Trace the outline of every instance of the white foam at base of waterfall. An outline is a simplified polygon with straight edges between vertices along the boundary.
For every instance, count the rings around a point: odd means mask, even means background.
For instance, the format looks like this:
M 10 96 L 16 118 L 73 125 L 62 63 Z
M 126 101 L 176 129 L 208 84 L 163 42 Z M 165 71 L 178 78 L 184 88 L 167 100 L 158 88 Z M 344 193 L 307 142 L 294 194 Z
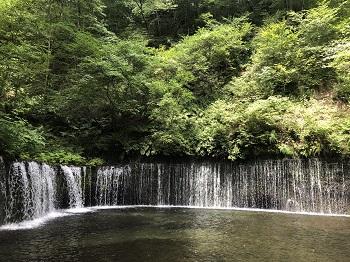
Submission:
M 94 211 L 93 208 L 89 207 L 85 207 L 87 208 L 74 208 L 66 209 L 65 212 L 67 213 L 74 214 L 85 213 L 89 213 Z
M 125 206 L 97 206 L 86 208 L 76 208 L 63 210 L 59 212 L 54 212 L 50 213 L 43 217 L 32 220 L 25 221 L 18 223 L 7 224 L 0 227 L 0 231 L 5 230 L 25 230 L 38 228 L 44 225 L 50 221 L 61 217 L 94 212 L 99 210 L 116 209 L 114 210 L 127 209 L 149 208 L 170 209 L 180 208 L 187 209 L 215 210 L 238 211 L 248 212 L 267 213 L 273 213 L 290 215 L 297 216 L 297 215 L 333 217 L 339 217 L 350 218 L 350 215 L 340 214 L 336 214 L 304 212 L 296 212 L 277 210 L 266 209 L 246 208 L 241 208 L 209 207 L 185 206 L 147 205 L 127 205 Z
M 62 212 L 51 212 L 42 217 L 31 220 L 21 221 L 23 222 L 7 224 L 0 226 L 0 231 L 3 230 L 18 230 L 31 229 L 39 227 L 45 224 L 49 221 L 57 218 L 62 217 L 69 215 L 69 214 Z
M 5 230 L 26 230 L 31 229 L 38 228 L 55 219 L 63 217 L 69 216 L 86 213 L 95 212 L 95 210 L 91 208 L 74 208 L 72 209 L 67 209 L 53 212 L 49 213 L 42 217 L 31 220 L 28 220 L 17 223 L 13 223 L 7 224 L 0 226 L 0 231 Z

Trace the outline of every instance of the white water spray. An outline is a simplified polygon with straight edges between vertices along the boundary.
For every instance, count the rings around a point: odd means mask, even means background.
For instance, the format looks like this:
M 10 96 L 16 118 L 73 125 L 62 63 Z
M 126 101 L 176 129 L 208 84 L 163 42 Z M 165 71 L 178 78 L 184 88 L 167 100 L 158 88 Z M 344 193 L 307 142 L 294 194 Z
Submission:
M 350 190 L 350 179 L 345 177 L 350 173 L 341 163 L 331 164 L 312 159 L 307 161 L 299 160 L 278 160 L 258 161 L 253 163 L 237 165 L 230 163 L 211 163 L 155 164 L 145 164 L 141 163 L 126 167 L 102 167 L 97 172 L 96 195 L 96 204 L 100 206 L 117 205 L 158 205 L 233 208 L 258 208 L 290 211 L 337 214 L 344 214 L 348 213 Z
M 83 206 L 82 184 L 82 179 L 81 168 L 79 167 L 75 167 L 61 166 L 63 172 L 66 179 L 69 197 L 69 204 L 70 208 L 82 208 Z

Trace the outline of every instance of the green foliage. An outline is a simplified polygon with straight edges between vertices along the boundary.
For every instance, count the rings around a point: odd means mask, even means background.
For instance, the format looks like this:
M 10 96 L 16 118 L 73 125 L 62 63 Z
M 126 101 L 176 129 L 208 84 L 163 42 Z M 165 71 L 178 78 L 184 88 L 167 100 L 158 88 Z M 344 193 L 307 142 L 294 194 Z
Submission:
M 49 152 L 45 152 L 39 153 L 36 157 L 37 160 L 47 163 L 56 164 L 72 164 L 81 165 L 85 164 L 85 159 L 77 153 L 71 152 L 64 150 L 56 150 L 58 151 Z
M 259 100 L 252 103 L 243 103 L 233 105 L 229 102 L 219 101 L 209 107 L 198 123 L 199 135 L 199 153 L 213 155 L 224 154 L 231 159 L 246 158 L 256 156 L 262 157 L 279 155 L 291 157 L 309 157 L 336 154 L 349 154 L 350 150 L 349 116 L 347 112 L 340 110 L 335 106 L 316 100 L 311 100 L 307 102 L 297 102 L 284 97 L 271 97 Z
M 81 154 L 77 152 L 74 152 L 72 149 L 66 148 L 59 149 L 59 146 L 56 146 L 55 148 L 50 151 L 45 152 L 41 152 L 30 158 L 34 159 L 33 158 L 39 161 L 55 165 L 56 164 L 70 165 L 71 164 L 77 165 L 94 166 L 99 166 L 104 164 L 105 162 L 103 159 L 99 158 L 86 159 L 85 157 L 81 156 Z
M 71 127 L 64 131 L 67 137 L 72 143 L 85 146 L 88 151 L 94 151 L 97 145 L 99 151 L 110 150 L 117 151 L 120 147 L 124 150 L 132 150 L 132 148 L 144 131 L 143 123 L 148 122 L 146 109 L 149 91 L 147 85 L 149 80 L 145 71 L 149 59 L 147 55 L 149 51 L 141 42 L 129 40 L 110 39 L 106 41 L 96 43 L 94 53 L 84 58 L 76 69 L 72 73 L 71 78 L 72 84 L 55 95 L 53 100 L 57 115 Z M 91 140 L 96 142 L 90 147 L 85 145 Z M 109 134 L 102 133 L 105 129 Z
M 17 3 L 18 0 L 4 0 L 0 2 L 0 10 L 5 10 L 10 8 Z
M 180 86 L 173 83 L 174 87 L 169 88 L 160 100 L 155 106 L 151 113 L 150 117 L 152 121 L 150 141 L 152 143 L 143 150 L 146 155 L 161 153 L 166 155 L 177 154 L 191 154 L 193 146 L 193 125 L 191 119 L 191 114 L 187 108 L 193 98 L 190 92 L 181 88 Z
M 346 0 L 316 1 L 255 0 L 251 1 L 207 0 L 93 0 L 89 1 L 33 0 L 8 0 L 0 2 L 0 153 L 25 159 L 34 159 L 50 163 L 90 165 L 102 165 L 105 159 L 120 158 L 136 155 L 172 155 L 213 156 L 234 159 L 275 156 L 308 157 L 324 155 L 350 156 L 350 120 L 349 116 L 350 86 L 350 26 L 350 4 Z
M 316 0 L 242 0 L 238 1 L 226 0 L 117 0 L 103 0 L 107 7 L 105 11 L 107 15 L 107 22 L 110 30 L 118 34 L 130 34 L 131 30 L 126 29 L 140 30 L 150 36 L 150 45 L 154 46 L 165 45 L 169 46 L 173 42 L 178 40 L 185 35 L 192 35 L 199 28 L 204 26 L 207 21 L 206 17 L 210 12 L 210 17 L 215 20 L 222 22 L 233 17 L 239 17 L 248 14 L 251 21 L 255 24 L 261 25 L 265 18 L 278 12 L 283 14 L 288 10 L 300 11 L 306 9 L 316 6 L 320 1 Z
M 202 99 L 211 100 L 217 98 L 222 92 L 222 86 L 227 82 L 229 78 L 239 73 L 241 69 L 241 65 L 245 62 L 249 53 L 249 49 L 246 42 L 247 38 L 250 33 L 252 28 L 250 24 L 243 19 L 237 19 L 226 24 L 218 25 L 214 25 L 209 28 L 203 28 L 198 30 L 194 35 L 186 37 L 179 43 L 172 48 L 160 54 L 164 62 L 163 66 L 157 70 L 162 72 L 161 77 L 166 79 L 170 78 L 174 78 L 186 88 L 192 91 L 198 97 Z
M 103 159 L 99 158 L 95 158 L 88 160 L 85 164 L 88 166 L 100 166 L 106 163 L 105 162 Z
M 329 66 L 327 60 L 334 60 L 334 57 L 329 58 L 329 53 L 334 41 L 341 41 L 343 28 L 339 24 L 342 20 L 338 15 L 338 9 L 322 5 L 303 13 L 289 13 L 287 17 L 282 21 L 274 21 L 270 22 L 261 28 L 253 40 L 253 53 L 251 62 L 246 67 L 246 71 L 239 77 L 232 80 L 225 88 L 230 94 L 240 99 L 249 97 L 249 94 L 255 94 L 255 97 L 264 98 L 274 94 L 280 95 L 309 96 L 317 92 L 332 89 L 332 85 L 336 78 L 336 70 L 340 73 L 337 61 Z
M 229 125 L 233 123 L 240 114 L 242 110 L 241 105 L 237 104 L 229 103 L 223 100 L 217 100 L 212 104 L 203 112 L 200 115 L 196 122 L 197 146 L 196 150 L 198 154 L 203 156 L 208 155 L 218 156 L 223 155 L 227 155 L 227 146 L 229 143 L 228 131 Z
M 331 64 L 336 70 L 338 83 L 336 86 L 337 97 L 342 100 L 346 102 L 350 102 L 350 43 L 349 39 L 344 41 L 336 44 L 336 45 L 332 51 L 332 58 L 333 60 Z
M 26 122 L 27 121 L 14 119 L 4 116 L 0 116 L 0 151 L 5 154 L 19 156 L 25 159 L 30 158 L 34 154 L 41 151 L 45 145 L 45 140 L 42 133 L 40 129 L 36 129 Z
M 319 89 L 333 79 L 333 73 L 331 69 L 324 66 L 324 59 L 326 55 L 326 49 L 330 42 L 337 37 L 337 32 L 335 24 L 336 16 L 336 11 L 323 5 L 307 12 L 305 17 L 291 12 L 287 20 L 266 25 L 261 29 L 253 42 L 255 51 L 252 59 L 251 72 L 247 72 L 247 77 L 254 77 L 259 87 L 276 94 L 289 94 L 300 95 L 313 89 Z

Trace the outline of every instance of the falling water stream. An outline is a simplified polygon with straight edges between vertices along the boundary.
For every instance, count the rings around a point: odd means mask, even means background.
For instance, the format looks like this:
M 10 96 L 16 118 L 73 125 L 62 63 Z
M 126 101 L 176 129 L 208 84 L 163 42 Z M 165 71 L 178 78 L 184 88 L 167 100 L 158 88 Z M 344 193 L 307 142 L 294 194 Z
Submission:
M 77 209 L 87 206 L 114 206 L 137 205 L 160 206 L 178 206 L 216 208 L 245 208 L 328 214 L 349 214 L 350 198 L 350 167 L 348 163 L 342 162 L 333 163 L 313 159 L 309 160 L 269 160 L 240 164 L 229 162 L 137 163 L 132 163 L 125 165 L 101 167 L 94 169 L 84 167 L 62 166 L 52 167 L 48 165 L 34 162 L 15 162 L 9 165 L 5 173 L 3 166 L 0 171 L 0 224 L 14 223 L 39 218 L 61 209 Z
M 2 195 L 5 199 L 4 211 L 5 215 L 5 222 L 16 222 L 33 218 L 38 218 L 50 212 L 54 211 L 55 207 L 55 192 L 56 188 L 55 183 L 55 172 L 53 168 L 45 164 L 41 165 L 35 162 L 23 163 L 25 162 L 15 162 L 10 168 L 10 175 L 5 182 L 2 183 Z M 3 185 L 7 183 L 7 187 Z
M 243 208 L 257 208 L 278 210 L 340 214 L 346 214 L 349 210 L 349 198 L 350 184 L 349 171 L 343 163 L 331 164 L 314 159 L 309 161 L 295 160 L 282 160 L 260 161 L 248 164 L 236 165 L 232 163 L 211 163 L 151 164 L 153 163 L 98 168 L 96 183 L 96 205 L 103 206 L 114 205 L 162 205 L 230 208 L 234 207 Z
M 64 198 L 58 192 L 60 187 L 64 187 L 69 200 L 69 206 L 66 208 L 78 208 L 83 207 L 82 189 L 81 182 L 82 182 L 81 175 L 83 168 L 63 166 L 55 168 L 45 164 L 41 164 L 34 162 L 15 162 L 10 165 L 8 173 L 2 176 L 0 180 L 0 198 L 1 196 L 0 206 L 2 217 L 0 215 L 0 224 L 13 223 L 40 218 L 54 212 L 62 206 L 60 198 Z M 64 181 L 63 186 L 58 182 L 64 177 Z
M 83 207 L 82 185 L 82 179 L 81 172 L 82 172 L 81 168 L 77 167 L 75 167 L 61 166 L 63 172 L 66 179 L 67 187 L 68 187 L 69 201 L 69 207 L 72 208 L 79 208 Z

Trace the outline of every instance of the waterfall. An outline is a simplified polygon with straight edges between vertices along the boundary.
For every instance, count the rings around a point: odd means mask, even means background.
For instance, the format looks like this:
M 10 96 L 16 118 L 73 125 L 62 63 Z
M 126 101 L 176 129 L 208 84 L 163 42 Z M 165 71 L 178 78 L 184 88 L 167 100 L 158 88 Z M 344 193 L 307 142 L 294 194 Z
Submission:
M 130 182 L 127 182 L 129 178 L 133 178 L 127 174 L 129 174 L 129 166 L 124 167 L 110 167 L 102 168 L 98 169 L 97 173 L 96 184 L 96 190 L 95 195 L 96 199 L 96 203 L 98 206 L 119 205 L 123 205 L 128 192 L 124 191 L 125 187 L 125 182 L 131 186 Z M 143 190 L 139 190 L 140 193 Z M 136 184 L 133 186 L 137 186 Z
M 47 213 L 51 212 L 55 209 L 54 205 L 55 199 L 55 171 L 49 166 L 45 164 L 41 165 L 35 162 L 28 162 L 28 172 L 30 183 L 31 209 L 32 210 L 31 215 L 33 217 L 39 217 Z
M 69 197 L 69 207 L 72 208 L 79 208 L 83 207 L 82 185 L 82 179 L 81 168 L 79 167 L 75 167 L 61 166 L 63 172 L 66 179 Z
M 9 167 L 8 173 L 2 163 L 0 163 L 0 220 L 0 224 L 18 222 L 40 218 L 62 207 L 76 208 L 83 207 L 82 170 L 85 172 L 86 168 L 62 166 L 61 169 L 64 175 L 63 187 L 67 189 L 63 191 L 68 193 L 61 193 L 62 187 L 59 182 L 62 176 L 59 168 L 55 168 L 45 164 L 41 164 L 34 162 L 14 162 Z M 68 206 L 61 202 L 61 198 L 68 198 Z M 84 178 L 86 174 L 83 172 Z
M 269 160 L 238 164 L 231 162 L 193 162 L 171 163 L 132 163 L 125 165 L 100 167 L 96 169 L 83 167 L 65 166 L 52 167 L 48 165 L 34 162 L 16 162 L 9 164 L 7 170 L 0 157 L 0 224 L 18 222 L 42 217 L 58 209 L 79 208 L 86 206 L 143 205 L 211 207 L 230 208 L 254 208 L 278 210 L 335 214 L 350 214 L 350 162 L 326 162 L 315 159 L 305 160 Z
M 342 163 L 329 163 L 314 159 L 309 160 L 269 160 L 237 165 L 231 162 L 215 163 L 211 162 L 203 163 L 158 164 L 148 163 L 140 163 L 126 166 L 102 167 L 98 169 L 96 181 L 96 205 L 168 205 L 206 207 L 218 207 L 259 208 L 290 211 L 344 214 L 349 212 L 350 196 L 350 173 L 349 166 Z
M 53 169 L 47 165 L 40 165 L 34 162 L 28 162 L 26 168 L 26 163 L 22 162 L 16 162 L 11 165 L 10 170 L 10 175 L 8 176 L 7 181 L 3 181 L 2 191 L 5 199 L 5 222 L 15 222 L 40 217 L 54 210 L 55 200 L 55 173 Z M 7 190 L 4 184 L 7 184 Z

